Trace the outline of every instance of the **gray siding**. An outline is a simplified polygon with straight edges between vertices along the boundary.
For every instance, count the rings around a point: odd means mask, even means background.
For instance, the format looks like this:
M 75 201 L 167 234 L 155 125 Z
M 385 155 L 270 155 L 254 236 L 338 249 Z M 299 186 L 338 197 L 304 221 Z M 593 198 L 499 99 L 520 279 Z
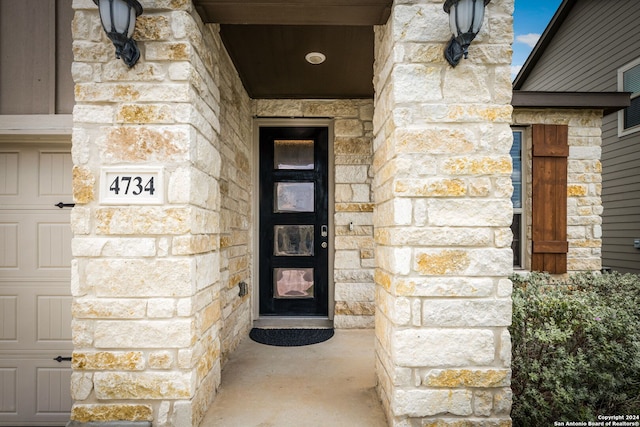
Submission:
M 521 90 L 560 91 L 585 91 L 590 92 L 617 91 L 617 70 L 622 66 L 640 57 L 640 32 L 637 27 L 640 20 L 640 2 L 636 0 L 578 0 L 523 85 Z M 602 197 L 604 209 L 603 220 L 603 265 L 618 271 L 640 273 L 640 250 L 633 248 L 633 238 L 640 239 L 640 154 L 640 132 L 618 139 L 617 130 L 617 114 L 611 114 L 603 119 L 603 184 Z
M 73 15 L 72 0 L 0 0 L 0 114 L 22 115 L 27 114 L 71 114 L 74 102 L 73 82 L 71 72 L 72 50 L 71 24 Z

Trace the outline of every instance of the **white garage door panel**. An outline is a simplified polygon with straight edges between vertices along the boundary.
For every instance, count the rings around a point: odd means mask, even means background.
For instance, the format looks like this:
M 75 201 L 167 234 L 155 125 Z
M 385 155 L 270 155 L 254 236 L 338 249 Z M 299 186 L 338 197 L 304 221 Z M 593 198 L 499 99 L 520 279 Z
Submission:
M 68 420 L 72 403 L 70 395 L 71 361 L 57 362 L 54 357 L 71 357 L 71 310 L 70 281 L 71 247 L 70 209 L 54 207 L 57 202 L 72 203 L 71 180 L 72 167 L 69 145 L 55 144 L 0 144 L 0 426 L 64 426 Z
M 30 278 L 35 279 L 68 278 L 70 273 L 71 253 L 70 243 L 72 234 L 69 222 L 69 208 L 61 210 L 55 207 L 51 207 L 52 212 L 19 210 L 7 210 L 1 211 L 0 224 L 0 238 L 4 239 L 0 247 L 0 278 Z
M 72 403 L 70 395 L 70 383 L 71 373 L 70 362 L 59 363 L 52 360 L 33 358 L 21 358 L 19 359 L 0 359 L 0 378 L 2 382 L 0 388 L 0 426 L 64 426 L 69 419 L 69 413 Z

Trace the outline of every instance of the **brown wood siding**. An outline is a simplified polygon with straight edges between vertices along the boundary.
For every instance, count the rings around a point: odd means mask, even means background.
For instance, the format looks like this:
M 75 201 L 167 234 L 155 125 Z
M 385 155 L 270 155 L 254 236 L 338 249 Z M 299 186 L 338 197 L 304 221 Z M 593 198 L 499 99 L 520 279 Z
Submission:
M 70 0 L 1 0 L 0 5 L 0 114 L 71 114 L 73 105 L 73 84 L 71 74 L 71 21 L 73 12 Z
M 578 0 L 529 76 L 522 86 L 521 90 L 570 91 L 590 91 L 594 92 L 617 91 L 617 69 L 640 57 L 640 32 L 637 28 L 640 17 L 640 2 L 636 0 Z M 640 250 L 633 248 L 633 240 L 640 237 L 640 131 L 618 139 L 617 114 L 611 114 L 603 119 L 603 133 L 602 158 L 603 172 L 602 199 L 604 208 L 602 228 L 603 232 L 602 265 L 618 271 L 640 273 Z
M 564 125 L 534 125 L 532 130 L 533 140 L 532 181 L 532 271 L 543 271 L 554 274 L 567 273 L 567 254 L 568 250 L 567 231 L 567 172 L 568 144 L 568 127 Z

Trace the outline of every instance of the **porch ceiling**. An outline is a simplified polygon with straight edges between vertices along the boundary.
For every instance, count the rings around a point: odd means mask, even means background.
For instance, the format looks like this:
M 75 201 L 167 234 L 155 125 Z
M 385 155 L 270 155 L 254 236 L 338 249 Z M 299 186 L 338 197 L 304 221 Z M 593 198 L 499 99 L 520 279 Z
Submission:
M 246 89 L 252 98 L 373 98 L 373 26 L 384 24 L 390 13 L 392 0 L 194 0 L 195 7 L 205 23 L 221 23 L 221 37 L 238 71 Z M 305 55 L 313 51 L 324 53 L 327 58 L 323 64 L 311 65 L 305 61 Z

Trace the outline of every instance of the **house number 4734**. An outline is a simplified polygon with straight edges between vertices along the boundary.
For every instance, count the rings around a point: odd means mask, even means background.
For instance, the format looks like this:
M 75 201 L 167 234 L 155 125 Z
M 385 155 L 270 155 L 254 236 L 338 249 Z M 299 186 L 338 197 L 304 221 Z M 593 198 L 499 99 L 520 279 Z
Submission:
M 126 195 L 130 194 L 135 196 L 143 194 L 143 192 L 147 192 L 149 195 L 153 195 L 155 191 L 154 177 L 152 175 L 150 178 L 138 176 L 120 176 L 116 175 L 109 188 L 109 191 L 113 192 L 115 195 L 119 195 L 121 191 Z
M 164 200 L 164 194 L 163 169 L 150 167 L 109 167 L 101 169 L 100 202 L 104 204 L 128 205 L 137 204 L 163 204 Z

